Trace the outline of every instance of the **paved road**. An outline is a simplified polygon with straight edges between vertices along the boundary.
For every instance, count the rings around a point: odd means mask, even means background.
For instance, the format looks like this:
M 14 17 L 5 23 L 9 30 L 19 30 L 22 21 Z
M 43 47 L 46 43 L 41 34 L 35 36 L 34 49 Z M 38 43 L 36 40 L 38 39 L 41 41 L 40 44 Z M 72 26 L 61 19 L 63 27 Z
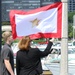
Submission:
M 55 64 L 47 65 L 46 66 L 53 74 L 54 75 L 60 75 L 60 64 L 57 64 L 53 63 Z M 68 67 L 68 75 L 75 75 L 75 64 L 70 64 Z
M 48 70 L 49 69 L 52 73 L 54 75 L 60 75 L 60 64 L 56 63 L 58 64 L 55 63 L 51 63 L 53 64 L 45 65 L 43 67 L 45 71 L 45 69 Z M 75 64 L 70 64 L 68 67 L 68 72 L 69 74 L 67 75 L 75 75 Z M 16 73 L 14 74 L 16 75 Z M 16 71 L 15 70 L 15 72 L 16 72 Z

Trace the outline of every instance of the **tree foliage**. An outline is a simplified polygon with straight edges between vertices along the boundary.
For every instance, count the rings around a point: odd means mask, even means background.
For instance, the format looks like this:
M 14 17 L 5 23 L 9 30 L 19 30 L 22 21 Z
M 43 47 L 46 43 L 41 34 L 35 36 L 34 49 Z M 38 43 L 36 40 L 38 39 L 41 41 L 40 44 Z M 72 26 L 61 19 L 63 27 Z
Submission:
M 69 12 L 68 15 L 68 21 L 69 23 L 73 23 L 73 17 L 75 14 L 75 12 Z
M 73 17 L 75 14 L 75 12 L 69 12 L 68 15 L 68 36 L 69 38 L 73 38 Z
M 10 25 L 10 22 L 8 21 L 4 21 L 3 20 L 2 25 Z
M 72 23 L 69 23 L 68 26 L 68 37 L 69 39 L 73 38 L 73 27 Z

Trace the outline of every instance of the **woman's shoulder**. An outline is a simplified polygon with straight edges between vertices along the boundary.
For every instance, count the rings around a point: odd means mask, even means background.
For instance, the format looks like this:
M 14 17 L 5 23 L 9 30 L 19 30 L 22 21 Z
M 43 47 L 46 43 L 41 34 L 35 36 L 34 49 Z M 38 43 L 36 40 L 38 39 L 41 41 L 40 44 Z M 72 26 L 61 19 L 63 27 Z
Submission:
M 39 50 L 39 48 L 30 48 L 30 51 L 38 52 Z
M 18 49 L 17 54 L 21 52 L 21 50 L 19 50 Z

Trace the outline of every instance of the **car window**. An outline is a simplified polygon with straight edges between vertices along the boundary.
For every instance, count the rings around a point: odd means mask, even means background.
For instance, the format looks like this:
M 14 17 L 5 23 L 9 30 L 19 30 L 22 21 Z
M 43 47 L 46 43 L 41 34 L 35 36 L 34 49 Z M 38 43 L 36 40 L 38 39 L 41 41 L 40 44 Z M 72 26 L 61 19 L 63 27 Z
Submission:
M 69 51 L 68 49 L 68 54 L 74 54 L 75 52 L 75 50 L 71 49 Z

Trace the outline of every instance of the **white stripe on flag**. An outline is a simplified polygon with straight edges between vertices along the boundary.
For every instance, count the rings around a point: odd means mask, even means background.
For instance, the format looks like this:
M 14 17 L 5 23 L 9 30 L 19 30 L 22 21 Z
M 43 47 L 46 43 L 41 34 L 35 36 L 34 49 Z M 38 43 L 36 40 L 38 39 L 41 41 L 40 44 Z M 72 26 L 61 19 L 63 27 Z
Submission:
M 54 33 L 58 32 L 57 31 L 57 8 L 55 8 L 45 11 L 41 11 L 37 13 L 34 14 L 24 15 L 15 14 L 16 30 L 18 36 L 22 36 L 25 35 L 23 36 L 39 33 L 37 32 L 47 33 L 51 33 L 49 32 Z M 32 21 L 35 19 L 39 20 L 38 25 L 39 26 L 32 26 Z

